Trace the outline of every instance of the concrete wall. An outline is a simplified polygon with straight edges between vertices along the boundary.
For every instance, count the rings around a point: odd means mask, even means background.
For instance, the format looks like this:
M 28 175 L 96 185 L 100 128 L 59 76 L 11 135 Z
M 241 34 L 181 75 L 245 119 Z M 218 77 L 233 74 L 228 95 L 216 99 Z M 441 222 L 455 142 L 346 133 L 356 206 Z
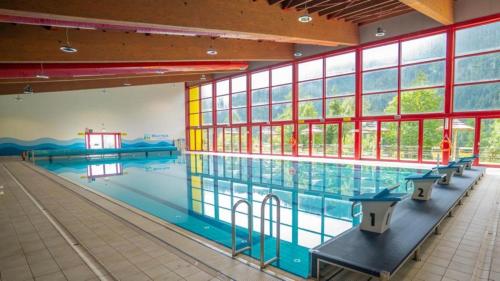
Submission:
M 125 143 L 131 144 L 139 142 L 145 142 L 145 134 L 167 135 L 169 137 L 155 140 L 157 142 L 170 142 L 174 139 L 185 138 L 184 130 L 185 126 L 184 103 L 184 83 L 132 86 L 106 89 L 106 93 L 99 89 L 64 92 L 41 93 L 28 96 L 23 94 L 23 102 L 16 101 L 14 95 L 0 96 L 0 154 L 6 154 L 6 150 L 2 153 L 2 149 L 12 143 L 21 146 L 32 146 L 48 144 L 65 147 L 72 146 L 81 146 L 83 142 L 83 137 L 77 134 L 90 127 L 96 131 L 119 132 L 128 133 L 123 139 Z

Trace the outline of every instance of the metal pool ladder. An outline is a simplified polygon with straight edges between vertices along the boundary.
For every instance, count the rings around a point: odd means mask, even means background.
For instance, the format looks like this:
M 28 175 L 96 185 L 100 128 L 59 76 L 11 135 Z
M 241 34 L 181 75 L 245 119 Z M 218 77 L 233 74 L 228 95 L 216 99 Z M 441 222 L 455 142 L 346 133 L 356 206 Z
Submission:
M 247 200 L 241 199 L 234 204 L 232 208 L 231 214 L 232 228 L 232 257 L 234 257 L 240 253 L 245 251 L 247 250 L 251 250 L 252 244 L 252 234 L 253 230 L 252 223 L 253 213 L 251 205 Z M 248 208 L 248 233 L 247 246 L 240 249 L 236 249 L 236 211 L 238 206 L 243 203 L 246 204 Z
M 260 223 L 261 227 L 260 236 L 260 269 L 264 268 L 270 264 L 278 260 L 280 256 L 280 212 L 281 204 L 280 200 L 278 196 L 271 193 L 265 196 L 261 204 L 261 219 Z M 234 257 L 240 253 L 247 250 L 251 250 L 252 246 L 252 233 L 253 229 L 252 224 L 252 219 L 253 217 L 251 204 L 246 200 L 241 199 L 234 204 L 232 208 L 231 216 L 232 222 L 232 256 Z M 267 201 L 271 199 L 276 200 L 277 210 L 277 219 L 276 223 L 277 227 L 276 232 L 276 255 L 272 258 L 266 261 L 265 258 L 265 208 Z M 240 249 L 236 249 L 236 213 L 237 207 L 241 204 L 246 204 L 248 208 L 248 240 L 247 238 L 248 245 Z

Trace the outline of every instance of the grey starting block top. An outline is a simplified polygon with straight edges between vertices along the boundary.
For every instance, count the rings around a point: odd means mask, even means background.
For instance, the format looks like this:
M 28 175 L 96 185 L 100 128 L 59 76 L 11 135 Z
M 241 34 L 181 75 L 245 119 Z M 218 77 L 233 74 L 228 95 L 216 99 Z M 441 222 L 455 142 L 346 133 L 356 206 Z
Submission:
M 318 263 L 318 258 L 323 262 L 333 264 L 351 270 L 378 277 L 383 275 L 391 277 L 434 230 L 464 195 L 478 180 L 484 174 L 484 168 L 475 168 L 467 171 L 461 176 L 455 176 L 453 182 L 449 185 L 442 185 L 436 184 L 432 195 L 432 199 L 427 201 L 420 201 L 408 199 L 401 202 L 396 207 L 390 228 L 382 234 L 361 231 L 356 227 L 316 247 L 311 250 L 311 273 L 313 277 L 317 277 Z

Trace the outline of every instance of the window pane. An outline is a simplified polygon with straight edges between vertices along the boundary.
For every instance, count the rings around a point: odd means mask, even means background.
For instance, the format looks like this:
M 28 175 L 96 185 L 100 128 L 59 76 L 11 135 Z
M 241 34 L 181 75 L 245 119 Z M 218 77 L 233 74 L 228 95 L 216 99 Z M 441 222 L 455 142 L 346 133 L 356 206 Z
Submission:
M 263 126 L 262 129 L 261 133 L 262 135 L 262 141 L 261 139 L 262 145 L 262 153 L 265 154 L 270 154 L 271 152 L 271 130 L 269 126 Z
M 221 111 L 217 111 L 217 124 L 229 124 L 229 112 L 228 110 L 225 110 Z
M 237 109 L 233 109 L 232 112 L 232 123 L 235 124 L 242 123 L 246 123 L 247 121 L 247 108 L 239 108 Z
M 404 114 L 418 113 L 443 112 L 444 108 L 444 88 L 437 88 L 435 89 L 424 89 L 412 91 L 405 91 L 401 92 L 401 113 Z
M 222 97 L 217 97 L 217 110 L 224 109 L 228 109 L 229 107 L 229 96 L 220 96 Z
M 268 106 L 260 106 L 256 107 L 253 107 L 252 110 L 252 122 L 265 122 L 269 121 L 269 110 Z
M 222 152 L 224 147 L 223 148 L 224 134 L 223 136 L 224 129 L 222 128 L 217 128 L 217 136 L 216 134 L 217 142 L 217 151 Z
M 379 68 L 385 67 L 394 66 L 398 64 L 398 43 L 392 44 L 366 49 L 364 49 L 362 54 L 363 58 L 363 70 Z
M 318 119 L 322 118 L 323 113 L 322 110 L 322 100 L 313 100 L 315 101 L 311 101 L 299 102 L 298 107 L 299 105 L 299 119 Z
M 343 54 L 326 58 L 326 76 L 330 76 L 351 73 L 355 72 L 355 52 L 351 52 L 349 53 Z
M 252 153 L 260 153 L 260 128 L 259 126 L 256 126 L 252 127 Z
M 429 60 L 444 58 L 446 54 L 446 33 L 416 39 L 402 42 L 402 62 L 403 64 L 419 62 Z
M 403 89 L 418 88 L 444 85 L 445 73 L 445 65 L 444 61 L 431 63 L 414 65 L 410 66 L 402 67 L 401 72 L 401 88 Z
M 292 85 L 286 85 L 282 86 L 272 87 L 272 101 L 273 103 L 280 102 L 291 101 L 292 99 Z
M 272 129 L 272 154 L 281 154 L 281 126 L 273 126 Z
M 260 72 L 252 74 L 251 77 L 252 89 L 256 89 L 266 87 L 270 86 L 269 85 L 269 71 L 262 71 L 264 72 Z
M 321 59 L 317 59 L 319 60 L 315 60 L 302 63 L 299 63 L 298 68 L 298 80 L 301 81 L 319 78 L 321 78 L 323 74 L 323 60 Z
M 397 114 L 397 93 L 393 92 L 391 93 L 379 94 L 367 95 L 363 96 L 363 101 L 362 105 L 363 109 L 363 115 L 367 116 L 388 115 Z
M 312 156 L 323 156 L 324 152 L 324 127 L 321 123 L 321 125 L 311 125 L 311 132 L 312 136 L 311 145 L 311 152 Z
M 348 75 L 330 78 L 329 77 L 326 81 L 326 96 L 328 97 L 339 96 L 350 95 L 354 95 L 355 93 L 355 76 L 354 74 L 352 75 Z
M 272 105 L 272 120 L 275 121 L 280 121 L 291 120 L 292 118 L 292 103 L 285 103 L 283 104 L 278 104 Z
M 398 122 L 381 122 L 380 143 L 380 159 L 397 159 L 398 151 Z
M 269 98 L 268 89 L 266 88 L 258 90 L 256 90 L 252 91 L 252 105 L 268 104 L 269 102 Z
M 480 151 L 480 160 L 479 160 L 481 164 L 500 164 L 500 136 L 498 135 L 500 131 L 500 119 L 482 119 L 481 121 L 480 144 L 481 142 Z
M 456 160 L 463 157 L 469 157 L 473 156 L 474 152 L 473 148 L 474 146 L 475 130 L 475 118 L 464 118 L 462 119 L 453 119 L 452 126 L 452 137 L 451 141 L 454 145 L 451 146 L 451 152 L 450 159 Z
M 400 127 L 400 160 L 418 160 L 418 144 L 419 140 L 418 136 L 419 132 L 419 121 L 402 121 Z
M 202 125 L 212 125 L 212 113 L 211 111 L 209 112 L 204 112 L 202 115 Z
M 377 122 L 362 122 L 362 157 L 365 158 L 375 158 L 376 156 L 376 149 L 377 127 Z
M 241 142 L 241 153 L 247 153 L 247 128 L 245 127 L 241 127 L 241 136 L 240 134 Z
M 456 86 L 454 92 L 454 111 L 464 111 L 487 110 L 500 110 L 500 83 L 488 83 L 486 84 L 481 84 L 465 86 Z
M 293 147 L 292 146 L 292 138 L 294 129 L 294 125 L 284 125 L 283 128 L 284 132 L 283 145 L 284 149 L 283 153 L 286 155 L 291 155 Z
M 339 125 L 335 124 L 327 124 L 326 126 L 325 147 L 326 156 L 331 156 L 338 157 L 338 129 Z
M 238 107 L 245 107 L 247 104 L 246 98 L 247 98 L 246 92 L 240 92 L 242 93 L 237 93 L 232 95 L 232 101 L 231 99 L 232 106 L 233 108 Z
M 354 116 L 355 110 L 355 98 L 356 97 L 353 96 L 349 97 L 333 98 L 327 99 L 326 110 L 327 112 L 326 117 L 328 118 L 347 117 Z
M 322 80 L 313 80 L 315 81 L 311 81 L 299 83 L 298 90 L 299 100 L 309 99 L 316 98 L 321 98 L 322 96 Z
M 280 85 L 285 84 L 292 83 L 292 67 L 291 65 L 283 67 L 274 69 L 273 69 L 271 74 L 272 76 L 272 86 Z
M 423 125 L 424 125 L 423 132 L 423 143 L 422 154 L 423 160 L 432 161 L 437 161 L 438 157 L 442 158 L 440 155 L 441 150 L 440 148 L 440 144 L 443 138 L 443 123 L 444 123 L 442 119 L 438 119 L 434 120 L 424 120 Z
M 459 30 L 456 31 L 456 36 L 455 51 L 456 55 L 462 55 L 466 54 L 500 49 L 500 21 L 497 22 Z
M 474 82 L 479 81 L 500 80 L 500 52 L 495 53 L 484 55 L 467 57 L 456 59 L 455 64 L 455 83 Z
M 202 111 L 208 111 L 212 110 L 212 98 L 207 98 L 209 99 L 205 99 L 201 100 L 202 107 Z
M 201 97 L 204 98 L 212 97 L 212 84 L 201 85 Z
M 309 125 L 299 125 L 298 130 L 299 130 L 298 135 L 299 133 L 298 148 L 298 154 L 301 155 L 309 155 Z
M 229 92 L 229 80 L 224 80 L 216 83 L 216 92 L 217 96 L 224 95 L 228 94 Z
M 346 123 L 342 123 L 342 150 L 341 148 L 342 157 L 353 157 L 354 155 L 354 148 L 355 130 L 354 123 L 352 122 L 344 122 Z
M 239 76 L 241 77 L 232 78 L 231 90 L 233 93 L 246 91 L 246 76 Z
M 363 93 L 378 92 L 386 91 L 397 90 L 398 84 L 398 70 L 395 68 L 391 69 L 388 69 L 376 71 L 368 72 L 363 74 Z

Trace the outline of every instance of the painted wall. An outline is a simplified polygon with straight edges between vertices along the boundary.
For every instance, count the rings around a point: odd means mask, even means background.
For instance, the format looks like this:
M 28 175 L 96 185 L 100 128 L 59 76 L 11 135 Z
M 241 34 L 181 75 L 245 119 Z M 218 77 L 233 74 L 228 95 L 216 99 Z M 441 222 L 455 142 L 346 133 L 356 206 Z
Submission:
M 78 132 L 84 132 L 86 128 L 91 128 L 98 132 L 105 131 L 123 132 L 127 134 L 123 139 L 123 146 L 162 145 L 171 145 L 174 139 L 184 138 L 185 119 L 184 114 L 184 83 L 176 83 L 141 86 L 132 86 L 106 89 L 104 94 L 102 89 L 85 90 L 66 92 L 57 92 L 29 95 L 23 95 L 23 101 L 17 102 L 14 95 L 0 96 L 0 155 L 10 155 L 17 154 L 19 150 L 61 148 L 84 148 L 84 136 L 78 136 Z M 145 134 L 169 135 L 165 138 L 145 141 Z

